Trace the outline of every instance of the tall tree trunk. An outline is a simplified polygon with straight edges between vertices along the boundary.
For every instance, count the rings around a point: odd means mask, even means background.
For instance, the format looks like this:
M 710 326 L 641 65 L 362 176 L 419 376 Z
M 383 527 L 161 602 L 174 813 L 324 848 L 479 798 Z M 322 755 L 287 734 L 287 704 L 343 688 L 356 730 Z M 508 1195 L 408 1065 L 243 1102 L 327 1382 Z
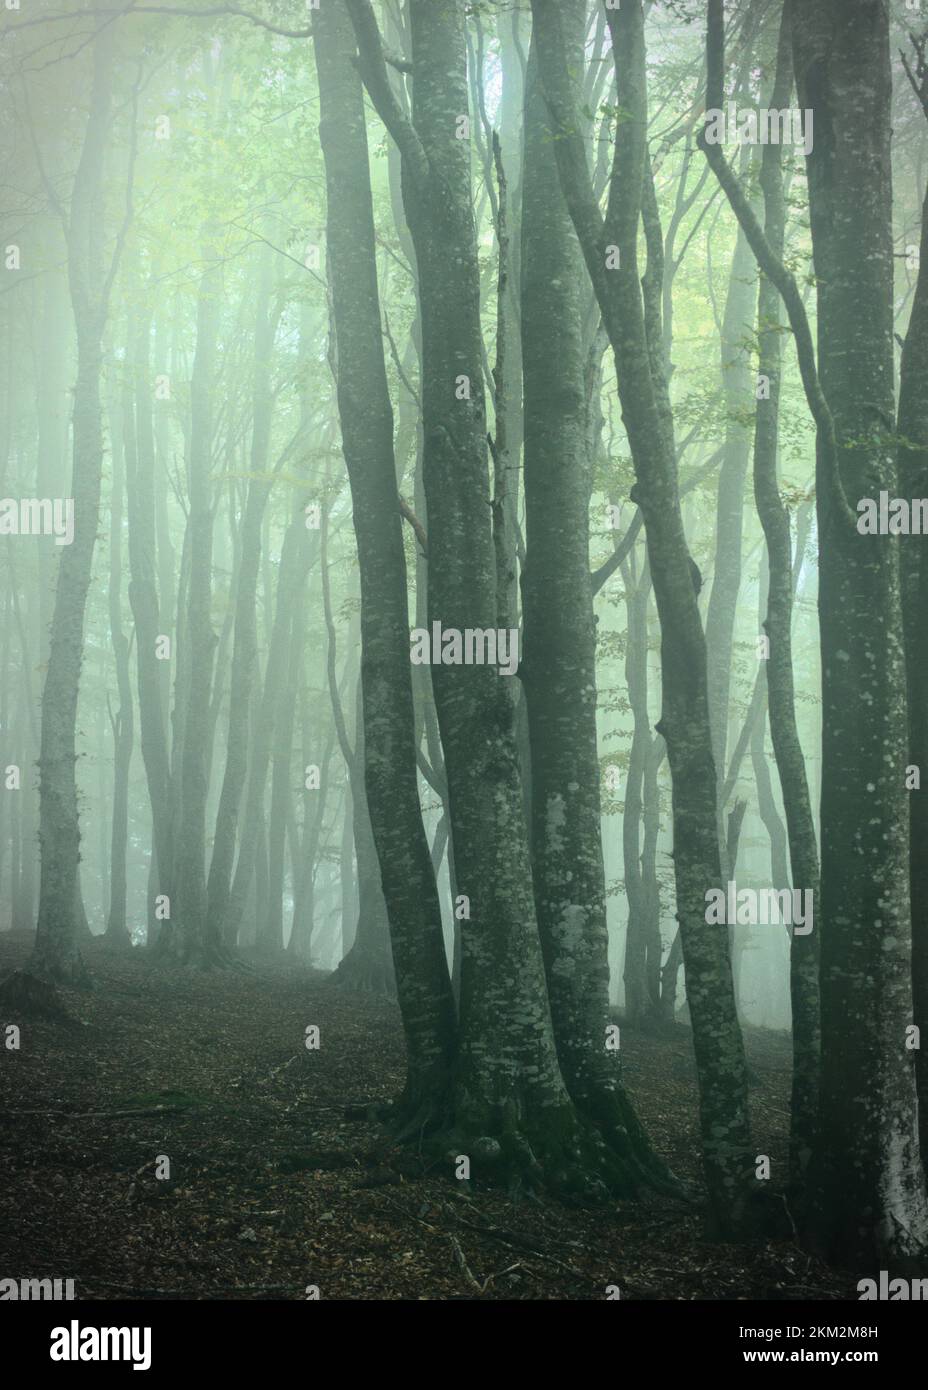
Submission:
M 263 832 L 265 791 L 275 729 L 287 676 L 290 632 L 294 619 L 299 620 L 299 599 L 318 544 L 307 529 L 303 506 L 297 503 L 282 544 L 275 598 L 273 622 L 263 685 L 254 718 L 239 850 L 222 928 L 223 941 L 229 950 L 235 947 L 241 922 L 246 910 L 255 872 L 259 841 Z
M 235 582 L 235 612 L 225 767 L 216 818 L 207 889 L 207 932 L 214 951 L 222 949 L 222 930 L 228 914 L 237 829 L 248 764 L 248 729 L 258 649 L 256 606 L 263 520 L 272 483 L 266 476 L 272 417 L 270 362 L 277 320 L 270 307 L 272 276 L 269 247 L 262 250 L 255 317 L 252 432 L 249 481 L 240 538 L 240 555 Z
M 633 725 L 625 787 L 622 820 L 623 869 L 628 910 L 623 973 L 625 1018 L 632 1023 L 641 1023 L 648 1013 L 646 907 L 641 858 L 641 829 L 645 769 L 651 744 L 647 672 L 648 648 L 647 613 L 650 577 L 646 567 L 644 575 L 639 578 L 628 562 L 623 568 L 627 614 L 625 674 Z
M 889 14 L 882 0 L 824 0 L 811 11 L 793 8 L 793 40 L 800 105 L 814 114 L 815 141 L 806 162 L 818 304 L 819 367 L 823 392 L 834 421 L 838 450 L 837 484 L 851 505 L 845 509 L 819 472 L 818 488 L 823 730 L 821 949 L 822 1052 L 821 1121 L 814 1160 L 811 1236 L 832 1258 L 883 1262 L 923 1253 L 928 1237 L 928 1205 L 919 1158 L 914 1074 L 904 1043 L 912 1009 L 906 697 L 898 546 L 891 536 L 861 536 L 853 524 L 856 501 L 885 489 L 895 496 L 893 356 L 893 266 Z
M 700 1092 L 700 1116 L 705 1170 L 716 1230 L 724 1235 L 742 1232 L 753 1220 L 751 1197 L 758 1194 L 747 1104 L 747 1072 L 734 998 L 726 928 L 706 924 L 706 892 L 721 885 L 716 786 L 708 712 L 705 642 L 680 508 L 672 419 L 659 339 L 648 333 L 637 268 L 637 244 L 644 186 L 647 104 L 641 0 L 631 0 L 608 14 L 618 86 L 618 103 L 627 117 L 618 124 L 607 217 L 603 219 L 589 176 L 583 135 L 567 60 L 559 5 L 550 0 L 532 0 L 541 72 L 556 134 L 554 143 L 562 184 L 614 353 L 621 406 L 637 478 L 632 496 L 644 515 L 650 564 L 662 634 L 662 715 L 657 728 L 666 741 L 673 786 L 674 860 L 677 900 Z
M 151 316 L 144 309 L 136 319 L 133 332 L 134 426 L 137 448 L 127 455 L 126 466 L 129 575 L 128 596 L 135 625 L 140 744 L 148 790 L 152 822 L 152 856 L 155 872 L 150 878 L 148 910 L 149 945 L 156 944 L 152 929 L 160 919 L 155 915 L 156 899 L 163 896 L 170 902 L 173 896 L 174 823 L 171 812 L 171 771 L 163 695 L 164 672 L 170 672 L 170 662 L 160 656 L 158 638 L 170 635 L 162 630 L 162 614 L 170 612 L 171 593 L 162 592 L 159 600 L 155 554 L 157 496 L 162 490 L 155 486 L 155 437 L 153 423 L 153 384 L 150 367 Z
M 908 765 L 919 769 L 919 783 L 910 793 L 910 880 L 912 909 L 914 1020 L 920 1031 L 921 1047 L 914 1052 L 918 1097 L 922 1164 L 928 1165 L 928 781 L 928 693 L 928 564 L 924 556 L 924 536 L 901 536 L 902 600 L 906 645 L 909 738 Z M 922 211 L 919 269 L 908 329 L 902 351 L 897 425 L 900 496 L 911 499 L 928 496 L 928 193 Z M 917 92 L 928 117 L 928 73 L 923 66 L 924 48 L 920 49 Z
M 292 771 L 293 736 L 297 691 L 302 668 L 305 643 L 305 626 L 297 614 L 292 624 L 286 683 L 275 733 L 268 832 L 269 862 L 269 883 L 263 937 L 266 947 L 276 953 L 284 948 L 283 906 L 285 842 L 288 810 L 292 801 L 291 781 Z
M 127 920 L 127 871 L 129 778 L 134 737 L 134 715 L 130 665 L 129 639 L 122 622 L 122 551 L 123 499 L 129 456 L 136 452 L 133 407 L 133 382 L 128 378 L 123 387 L 120 409 L 114 408 L 111 429 L 113 469 L 111 492 L 109 604 L 110 629 L 116 667 L 119 708 L 115 714 L 110 710 L 114 747 L 114 771 L 110 866 L 110 903 L 104 938 L 107 946 L 124 947 L 132 945 Z M 117 438 L 122 425 L 122 442 Z
M 190 432 L 187 467 L 188 495 L 189 572 L 184 640 L 189 651 L 183 747 L 180 769 L 180 813 L 176 859 L 176 903 L 172 905 L 173 930 L 170 940 L 171 954 L 181 962 L 207 966 L 214 959 L 207 933 L 207 891 L 205 867 L 210 696 L 217 639 L 211 620 L 213 515 L 210 480 L 213 440 L 213 399 L 221 284 L 221 274 L 213 246 L 205 246 L 206 265 L 198 292 L 196 345 L 190 387 Z
M 39 764 L 41 873 L 37 933 L 31 967 L 37 974 L 71 984 L 83 983 L 87 978 L 77 943 L 76 903 L 79 895 L 80 834 L 76 780 L 76 714 L 83 650 L 85 612 L 99 518 L 103 450 L 100 381 L 102 336 L 107 312 L 110 277 L 104 272 L 102 258 L 103 220 L 102 193 L 104 156 L 111 109 L 113 25 L 100 28 L 93 42 L 93 76 L 88 119 L 73 189 L 68 227 L 69 286 L 77 331 L 78 357 L 73 416 L 73 471 L 74 535 L 72 544 L 62 547 L 51 628 L 47 671 L 42 701 L 42 726 Z
M 755 399 L 750 367 L 749 339 L 754 301 L 754 258 L 744 233 L 739 226 L 731 266 L 721 334 L 722 400 L 725 413 L 725 437 L 717 494 L 713 581 L 706 610 L 707 681 L 713 750 L 719 792 L 720 844 L 725 842 L 720 830 L 725 808 L 721 801 L 721 785 L 725 776 L 735 622 L 741 583 L 745 482 L 750 453 L 750 432 L 746 419 Z M 750 169 L 750 158 L 742 162 Z
M 770 646 L 766 675 L 771 738 L 782 790 L 794 888 L 811 890 L 817 903 L 820 885 L 816 832 L 795 708 L 791 632 L 795 580 L 789 514 L 779 494 L 777 465 L 782 333 L 779 290 L 762 272 L 758 296 L 758 377 L 770 386 L 756 405 L 754 452 L 754 494 L 767 545 L 768 571 L 767 613 L 764 627 Z M 818 1110 L 821 1051 L 819 980 L 819 930 L 791 937 L 790 966 L 793 1060 L 790 1147 L 790 1182 L 794 1195 L 798 1195 L 811 1156 Z M 786 213 L 780 145 L 769 144 L 763 149 L 760 179 L 764 202 L 765 233 L 774 256 L 783 258 Z M 789 4 L 783 11 L 770 109 L 787 109 L 794 84 Z M 757 786 L 764 795 L 763 719 L 757 721 L 761 775 Z
M 531 44 L 526 85 L 521 314 L 525 412 L 526 554 L 522 584 L 525 619 L 523 681 L 526 694 L 531 757 L 533 870 L 536 908 L 560 1067 L 573 1101 L 595 1120 L 631 1170 L 656 1176 L 662 1173 L 622 1087 L 615 1057 L 607 1048 L 609 967 L 596 726 L 595 632 L 589 554 L 589 509 L 592 480 L 582 316 L 588 294 L 582 256 L 560 186 L 551 127 L 538 71 L 537 45 Z M 582 63 L 586 0 L 570 0 L 560 7 L 569 61 Z
M 433 665 L 433 685 L 448 780 L 459 904 L 463 913 L 459 1043 L 452 1107 L 452 1133 L 475 1168 L 494 1169 L 561 1188 L 601 1191 L 602 1178 L 627 1191 L 638 1176 L 582 1122 L 568 1094 L 559 1066 L 537 923 L 514 723 L 514 702 L 491 665 Z M 411 121 L 392 94 L 370 0 L 348 0 L 360 47 L 362 74 L 373 101 L 402 152 L 404 207 L 416 253 L 422 313 L 423 480 L 428 504 L 429 618 L 446 629 L 493 629 L 498 613 L 497 579 L 488 490 L 487 436 L 481 363 L 479 271 L 471 192 L 469 141 L 458 137 L 467 97 L 463 0 L 413 0 L 410 9 L 414 77 Z

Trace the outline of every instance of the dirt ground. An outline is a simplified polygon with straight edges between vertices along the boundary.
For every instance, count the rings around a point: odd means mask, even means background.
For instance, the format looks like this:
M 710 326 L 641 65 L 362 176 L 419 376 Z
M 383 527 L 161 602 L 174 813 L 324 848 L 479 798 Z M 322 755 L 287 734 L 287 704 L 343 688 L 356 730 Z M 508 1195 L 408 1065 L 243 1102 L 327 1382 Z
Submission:
M 314 1285 L 323 1299 L 602 1300 L 611 1285 L 632 1300 L 854 1299 L 856 1276 L 828 1271 L 787 1241 L 748 1245 L 711 1244 L 702 1237 L 702 1213 L 678 1202 L 620 1203 L 592 1210 L 509 1195 L 453 1180 L 450 1165 L 430 1166 L 409 1151 L 395 1152 L 376 1125 L 345 1118 L 346 1106 L 391 1098 L 402 1088 L 404 1050 L 398 1012 L 392 1005 L 338 989 L 321 974 L 262 964 L 249 974 L 153 970 L 141 951 L 114 956 L 95 943 L 85 952 L 97 985 L 92 993 L 60 992 L 69 1019 L 0 1018 L 0 1277 L 74 1278 L 77 1298 L 305 1299 Z M 656 1145 L 677 1173 L 699 1182 L 695 1079 L 689 1033 L 680 1027 L 676 1037 L 661 1040 L 621 1030 L 625 1082 Z M 755 1031 L 748 1035 L 755 1144 L 772 1159 L 772 1187 L 785 1175 L 788 1095 L 788 1039 Z M 30 941 L 8 933 L 0 937 L 0 979 L 26 962 Z M 19 1051 L 2 1045 L 8 1022 L 22 1030 Z M 320 1027 L 320 1049 L 306 1050 L 305 1029 Z M 159 1154 L 170 1159 L 169 1178 L 154 1177 Z

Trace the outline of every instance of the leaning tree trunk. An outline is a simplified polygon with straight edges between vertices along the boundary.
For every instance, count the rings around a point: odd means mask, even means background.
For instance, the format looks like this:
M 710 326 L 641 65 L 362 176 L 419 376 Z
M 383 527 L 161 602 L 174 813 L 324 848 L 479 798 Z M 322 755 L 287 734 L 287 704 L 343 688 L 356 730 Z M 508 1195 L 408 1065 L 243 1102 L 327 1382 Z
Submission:
M 777 466 L 782 334 L 779 290 L 762 272 L 758 296 L 758 375 L 767 388 L 757 403 L 754 448 L 754 494 L 766 541 L 769 573 L 765 629 L 770 646 L 766 675 L 771 738 L 783 795 L 793 886 L 813 892 L 813 904 L 818 900 L 820 883 L 816 831 L 796 716 L 791 642 L 794 578 L 790 516 L 779 494 Z M 814 929 L 809 935 L 791 935 L 790 974 L 793 1060 L 790 1145 L 790 1186 L 795 1196 L 799 1193 L 812 1152 L 818 1108 L 820 1059 L 819 932 Z M 769 144 L 763 149 L 760 179 L 764 202 L 765 232 L 774 256 L 783 258 L 786 214 L 780 145 Z M 789 5 L 783 11 L 770 109 L 787 109 L 793 84 Z M 757 721 L 760 761 L 766 771 L 763 755 L 763 719 Z
M 706 611 L 707 676 L 710 722 L 719 798 L 718 806 L 720 846 L 724 846 L 724 807 L 720 791 L 725 777 L 735 627 L 742 572 L 743 521 L 747 467 L 750 456 L 750 432 L 745 419 L 754 401 L 750 356 L 747 343 L 754 302 L 754 258 L 743 232 L 739 227 L 732 261 L 721 332 L 722 401 L 725 413 L 725 437 L 717 490 L 713 579 Z
M 352 833 L 357 869 L 358 915 L 355 933 L 333 976 L 333 983 L 368 992 L 392 995 L 394 986 L 387 910 L 368 805 L 365 774 L 365 730 L 363 714 L 363 682 L 359 674 L 355 689 L 355 745 L 351 746 L 336 674 L 336 631 L 332 611 L 327 554 L 328 517 L 322 524 L 321 554 L 323 610 L 327 634 L 327 680 L 335 728 L 349 779 Z M 350 655 L 346 670 L 352 666 Z
M 708 712 L 705 641 L 680 508 L 672 420 L 659 340 L 648 333 L 637 268 L 637 245 L 646 158 L 647 106 L 642 8 L 639 0 L 631 0 L 608 14 L 618 85 L 618 101 L 626 117 L 618 125 L 607 217 L 603 219 L 590 179 L 575 92 L 567 61 L 559 5 L 550 0 L 532 0 L 542 77 L 556 132 L 554 144 L 561 180 L 614 353 L 620 399 L 636 475 L 632 496 L 644 516 L 652 578 L 661 626 L 662 712 L 658 730 L 666 740 L 673 787 L 674 861 L 677 901 L 700 1091 L 700 1116 L 705 1170 L 716 1231 L 737 1235 L 753 1222 L 751 1197 L 763 1191 L 757 1186 L 747 1103 L 747 1071 L 734 997 L 726 927 L 706 925 L 706 891 L 721 886 L 716 785 Z

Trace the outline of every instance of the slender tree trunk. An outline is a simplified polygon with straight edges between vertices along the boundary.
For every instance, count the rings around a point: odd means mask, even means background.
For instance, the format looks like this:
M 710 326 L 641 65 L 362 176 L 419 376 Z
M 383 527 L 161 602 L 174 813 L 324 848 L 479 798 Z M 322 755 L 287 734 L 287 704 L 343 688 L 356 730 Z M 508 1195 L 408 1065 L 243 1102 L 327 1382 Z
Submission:
M 207 932 L 213 951 L 221 949 L 223 925 L 228 915 L 237 829 L 248 764 L 248 730 L 258 646 L 256 607 L 263 521 L 271 486 L 266 474 L 272 417 L 270 361 L 277 321 L 270 308 L 272 280 L 269 248 L 263 248 L 255 319 L 252 434 L 249 481 L 240 539 L 240 554 L 235 584 L 235 613 L 225 768 L 216 818 L 207 889 Z
M 734 998 L 726 927 L 709 928 L 705 919 L 707 890 L 721 886 L 715 766 L 712 755 L 706 677 L 706 649 L 680 507 L 672 423 L 659 337 L 648 332 L 637 269 L 637 242 L 644 187 L 647 105 L 641 0 L 631 0 L 608 14 L 618 81 L 618 103 L 627 116 L 618 126 L 608 212 L 604 221 L 590 181 L 574 89 L 568 67 L 559 5 L 549 0 L 531 0 L 542 76 L 557 136 L 554 142 L 562 184 L 614 353 L 622 412 L 637 477 L 632 497 L 643 513 L 662 636 L 662 715 L 657 728 L 666 741 L 673 786 L 674 856 L 677 902 L 698 1073 L 704 1162 L 716 1231 L 735 1235 L 751 1224 L 750 1197 L 758 1194 L 747 1104 L 747 1072 Z
M 928 564 L 924 556 L 924 536 L 901 536 L 902 597 L 906 644 L 909 737 L 908 768 L 918 768 L 919 782 L 910 790 L 910 881 L 912 906 L 914 1021 L 919 1029 L 921 1045 L 914 1053 L 918 1096 L 922 1163 L 928 1165 L 928 781 L 928 693 Z M 928 496 L 928 194 L 922 209 L 919 271 L 901 361 L 897 430 L 900 497 L 911 499 Z M 921 71 L 919 96 L 928 117 L 928 75 Z M 907 786 L 913 781 L 907 770 Z
M 625 892 L 628 908 L 623 976 L 625 1001 L 624 1011 L 627 1021 L 640 1024 L 648 1012 L 647 987 L 647 944 L 645 914 L 645 896 L 641 859 L 641 827 L 645 767 L 651 742 L 647 687 L 647 608 L 650 578 L 647 572 L 639 579 L 629 563 L 623 567 L 627 612 L 625 669 L 629 704 L 634 722 L 629 753 L 622 819 L 622 840 Z
M 147 782 L 152 822 L 152 857 L 156 872 L 151 876 L 148 907 L 149 945 L 154 945 L 155 906 L 157 898 L 173 899 L 174 824 L 171 812 L 171 772 L 163 696 L 164 672 L 169 673 L 171 664 L 160 650 L 159 639 L 171 635 L 162 630 L 162 613 L 169 611 L 170 591 L 159 599 L 155 555 L 156 518 L 155 443 L 153 424 L 153 385 L 150 368 L 151 316 L 142 311 L 134 326 L 134 425 L 137 448 L 126 457 L 129 576 L 128 595 L 135 626 L 140 745 Z
M 171 904 L 174 927 L 170 943 L 172 956 L 188 964 L 207 965 L 211 959 L 206 920 L 207 892 L 205 869 L 210 694 L 217 641 L 211 618 L 213 512 L 210 483 L 213 436 L 213 400 L 221 283 L 221 275 L 211 247 L 205 249 L 207 267 L 201 278 L 197 304 L 197 338 L 190 386 L 191 422 L 188 455 L 188 524 L 190 561 L 187 598 L 187 618 L 184 637 L 189 652 L 183 747 L 180 768 L 181 798 L 176 861 L 176 904 Z
M 110 628 L 116 667 L 119 707 L 115 715 L 110 711 L 114 745 L 114 771 L 110 866 L 110 900 L 104 940 L 107 945 L 122 948 L 132 945 L 127 920 L 127 872 L 129 775 L 134 738 L 134 716 L 130 664 L 129 640 L 122 622 L 122 551 L 123 499 L 129 456 L 136 452 L 131 379 L 123 387 L 121 419 L 114 408 L 111 428 L 113 465 L 111 493 L 109 604 Z M 121 422 L 122 442 L 117 439 Z
M 615 1056 L 608 1049 L 609 967 L 596 726 L 595 632 L 589 554 L 589 512 L 592 478 L 583 324 L 587 292 L 582 256 L 560 186 L 550 123 L 532 43 L 526 80 L 521 315 L 525 418 L 526 553 L 522 584 L 524 608 L 524 660 L 521 671 L 526 697 L 531 755 L 533 872 L 536 908 L 560 1067 L 570 1095 L 581 1111 L 591 1116 L 637 1180 L 664 1175 L 622 1087 Z M 582 62 L 586 6 L 584 0 L 570 0 L 561 9 L 571 62 Z
M 790 517 L 779 495 L 777 462 L 782 336 L 779 292 L 767 275 L 761 275 L 758 299 L 758 378 L 770 387 L 757 402 L 754 447 L 754 493 L 767 544 L 768 572 L 767 616 L 763 626 L 771 645 L 765 671 L 772 743 L 780 779 L 787 824 L 793 887 L 812 891 L 814 904 L 819 901 L 820 880 L 816 833 L 795 707 L 791 636 L 794 586 Z M 790 1180 L 793 1193 L 798 1195 L 811 1156 L 818 1110 L 821 1051 L 819 980 L 819 931 L 814 929 L 809 935 L 791 935 L 790 972 L 793 1054 L 790 1155 Z M 775 256 L 783 258 L 786 214 L 780 145 L 765 146 L 760 177 L 764 201 L 766 235 Z M 789 5 L 784 8 L 770 109 L 788 108 L 793 85 Z M 772 801 L 764 783 L 763 719 L 757 722 L 759 746 L 755 755 L 759 793 Z M 782 825 L 770 836 L 775 856 Z
M 302 507 L 298 504 L 282 544 L 275 598 L 273 623 L 263 686 L 254 719 L 239 850 L 222 929 L 223 940 L 227 948 L 234 949 L 255 872 L 257 850 L 264 819 L 264 797 L 276 723 L 286 682 L 291 625 L 299 610 L 299 600 L 317 545 L 307 527 Z
M 106 315 L 109 284 L 102 265 L 102 193 L 104 152 L 111 111 L 113 25 L 99 29 L 93 45 L 93 77 L 89 115 L 72 195 L 68 232 L 69 285 L 77 330 L 78 358 L 73 417 L 73 465 L 74 539 L 61 553 L 42 706 L 42 730 L 39 762 L 41 875 L 37 935 L 30 969 L 43 976 L 73 985 L 87 980 L 77 944 L 76 904 L 79 893 L 80 834 L 76 780 L 76 713 L 83 649 L 85 611 L 99 517 L 103 446 L 100 390 L 101 344 Z
M 721 785 L 725 776 L 735 622 L 741 584 L 745 485 L 751 440 L 746 418 L 755 401 L 748 344 L 753 310 L 755 261 L 746 238 L 739 226 L 731 266 L 721 336 L 722 398 L 725 414 L 725 441 L 718 481 L 714 558 L 714 575 L 706 611 L 707 683 L 714 758 L 719 792 L 720 828 L 725 808 L 721 801 Z M 750 170 L 751 160 L 743 161 Z
M 268 824 L 269 882 L 263 937 L 267 949 L 278 953 L 284 948 L 283 921 L 284 862 L 287 814 L 291 799 L 293 736 L 297 689 L 303 662 L 305 642 L 305 628 L 300 616 L 296 615 L 292 624 L 286 684 L 276 728 L 272 769 L 270 811 Z

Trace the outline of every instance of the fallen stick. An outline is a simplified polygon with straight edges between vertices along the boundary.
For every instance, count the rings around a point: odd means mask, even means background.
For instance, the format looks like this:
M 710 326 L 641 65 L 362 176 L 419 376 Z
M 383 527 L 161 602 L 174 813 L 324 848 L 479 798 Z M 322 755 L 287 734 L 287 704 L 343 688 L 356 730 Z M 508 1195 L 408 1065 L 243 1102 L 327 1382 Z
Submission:
M 74 1113 L 50 1109 L 32 1110 L 0 1111 L 0 1115 L 3 1119 L 27 1116 L 46 1116 L 50 1115 L 62 1120 L 118 1118 L 167 1114 L 179 1111 L 182 1107 L 174 1105 L 159 1105 L 152 1107 L 113 1111 Z

